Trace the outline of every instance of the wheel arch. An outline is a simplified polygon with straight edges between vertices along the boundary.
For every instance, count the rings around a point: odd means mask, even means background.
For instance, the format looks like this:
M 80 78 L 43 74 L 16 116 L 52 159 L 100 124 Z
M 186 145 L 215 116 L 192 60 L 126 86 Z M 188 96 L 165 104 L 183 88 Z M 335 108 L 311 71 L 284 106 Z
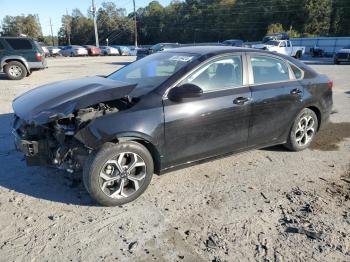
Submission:
M 321 124 L 322 120 L 322 115 L 320 109 L 315 105 L 312 105 L 305 107 L 311 110 L 316 114 L 318 122 L 318 126 L 317 131 L 319 130 L 322 123 Z
M 23 58 L 19 56 L 5 56 L 7 57 L 2 58 L 0 65 L 1 70 L 3 70 L 4 66 L 8 63 L 12 61 L 14 61 L 19 62 L 24 65 L 27 71 L 28 74 L 30 71 L 29 66 L 26 60 Z
M 153 143 L 146 139 L 142 137 L 136 136 L 118 136 L 118 137 L 114 139 L 111 141 L 109 142 L 116 143 L 132 141 L 130 142 L 136 142 L 144 146 L 150 153 L 153 159 L 154 165 L 154 173 L 158 175 L 160 174 L 161 168 L 161 160 L 160 153 L 158 149 Z
M 303 107 L 297 112 L 293 118 L 293 120 L 289 126 L 289 127 L 286 132 L 284 136 L 286 136 L 287 137 L 289 133 L 293 126 L 294 122 L 296 118 L 300 113 L 303 109 L 307 108 L 311 110 L 316 114 L 318 122 L 318 126 L 317 131 L 319 131 L 321 124 L 322 119 L 322 115 L 320 110 L 319 107 L 313 104 L 309 105 L 306 105 Z

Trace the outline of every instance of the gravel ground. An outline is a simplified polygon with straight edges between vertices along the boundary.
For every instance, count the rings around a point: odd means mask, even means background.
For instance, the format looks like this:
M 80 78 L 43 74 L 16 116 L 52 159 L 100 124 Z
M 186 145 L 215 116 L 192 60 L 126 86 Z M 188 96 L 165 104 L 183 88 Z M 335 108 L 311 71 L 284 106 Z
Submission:
M 20 81 L 8 81 L 0 74 L 0 257 L 1 261 L 222 261 L 350 261 L 350 65 L 331 66 L 328 60 L 308 60 L 318 72 L 328 74 L 334 81 L 334 112 L 331 117 L 331 122 L 317 137 L 310 149 L 296 153 L 289 152 L 279 146 L 235 155 L 160 176 L 155 176 L 148 190 L 136 201 L 122 207 L 109 208 L 96 206 L 85 191 L 78 176 L 73 176 L 61 171 L 39 167 L 26 167 L 22 155 L 14 150 L 10 127 L 12 115 L 11 101 L 16 96 L 38 85 L 58 80 L 101 74 L 107 74 L 133 60 L 133 57 L 99 57 L 95 58 L 66 58 L 48 59 L 48 70 L 37 72 Z

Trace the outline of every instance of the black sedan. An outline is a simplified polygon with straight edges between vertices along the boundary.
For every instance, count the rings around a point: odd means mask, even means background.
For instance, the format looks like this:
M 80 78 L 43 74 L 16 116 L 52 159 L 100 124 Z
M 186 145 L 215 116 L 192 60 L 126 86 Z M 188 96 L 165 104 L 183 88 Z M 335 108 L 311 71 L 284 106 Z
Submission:
M 347 46 L 337 51 L 334 56 L 334 63 L 336 64 L 340 64 L 342 62 L 350 62 L 350 46 Z
M 326 76 L 318 74 L 309 67 L 292 58 L 264 51 L 220 46 L 179 48 L 153 54 L 126 66 L 106 77 L 95 77 L 51 83 L 34 89 L 16 98 L 13 102 L 15 117 L 13 126 L 17 148 L 24 153 L 28 165 L 43 165 L 54 166 L 72 172 L 83 171 L 83 179 L 86 189 L 97 202 L 103 205 L 122 205 L 135 199 L 145 191 L 154 173 L 159 174 L 194 163 L 237 152 L 280 144 L 293 151 L 303 150 L 309 146 L 318 130 L 328 121 L 332 105 L 332 83 Z

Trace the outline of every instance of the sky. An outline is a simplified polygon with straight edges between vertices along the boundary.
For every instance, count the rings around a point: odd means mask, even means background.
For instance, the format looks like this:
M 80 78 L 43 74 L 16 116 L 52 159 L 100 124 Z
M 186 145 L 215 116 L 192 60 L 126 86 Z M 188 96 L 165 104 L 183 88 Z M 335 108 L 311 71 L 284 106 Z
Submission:
M 70 11 L 76 8 L 80 9 L 85 15 L 91 4 L 91 0 L 17 0 L 12 2 L 11 0 L 0 0 L 0 22 L 7 15 L 14 16 L 24 14 L 24 15 L 33 14 L 38 14 L 44 35 L 50 35 L 50 17 L 53 28 L 53 34 L 56 35 L 61 25 L 61 16 L 66 13 L 66 8 L 70 14 Z M 114 2 L 119 7 L 126 8 L 127 12 L 131 12 L 133 9 L 133 0 L 95 0 L 96 7 L 99 8 L 102 2 Z M 152 0 L 135 0 L 137 8 L 146 6 Z M 168 5 L 172 0 L 159 0 L 157 1 L 163 5 Z

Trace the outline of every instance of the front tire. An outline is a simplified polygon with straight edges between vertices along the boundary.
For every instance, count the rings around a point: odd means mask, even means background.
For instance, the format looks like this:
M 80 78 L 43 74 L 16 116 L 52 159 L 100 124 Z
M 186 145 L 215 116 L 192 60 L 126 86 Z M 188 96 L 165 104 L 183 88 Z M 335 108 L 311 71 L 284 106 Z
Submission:
M 83 171 L 83 179 L 85 187 L 93 199 L 103 206 L 117 206 L 125 204 L 134 200 L 140 196 L 146 189 L 150 183 L 153 175 L 154 169 L 153 159 L 149 151 L 141 144 L 134 142 L 123 142 L 125 143 L 111 144 L 109 143 L 96 152 L 91 154 L 86 161 Z
M 28 74 L 26 67 L 21 63 L 17 61 L 11 61 L 5 65 L 4 70 L 5 73 L 9 80 L 20 80 L 27 76 L 27 72 Z
M 318 129 L 318 119 L 314 111 L 308 108 L 305 108 L 300 112 L 296 118 L 289 134 L 287 142 L 285 145 L 285 147 L 292 151 L 300 151 L 306 149 L 310 145 L 313 140 Z

